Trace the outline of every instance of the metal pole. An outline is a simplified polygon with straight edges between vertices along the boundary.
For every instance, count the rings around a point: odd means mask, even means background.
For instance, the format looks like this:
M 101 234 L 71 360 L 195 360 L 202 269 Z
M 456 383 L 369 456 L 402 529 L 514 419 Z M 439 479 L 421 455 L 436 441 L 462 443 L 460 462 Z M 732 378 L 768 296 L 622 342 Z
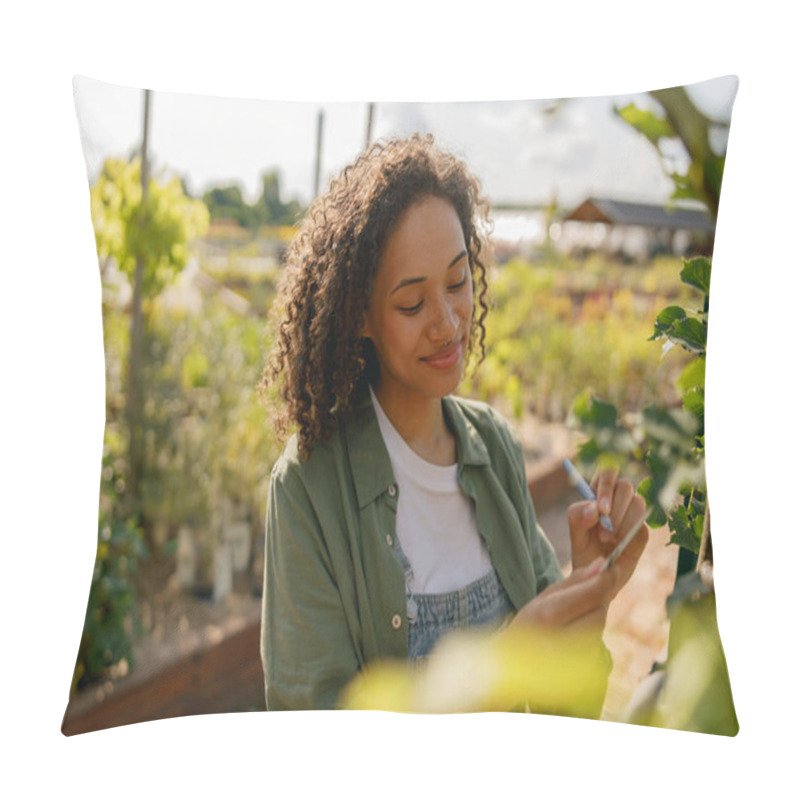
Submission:
M 317 129 L 316 150 L 314 184 L 314 197 L 318 196 L 320 184 L 321 162 L 322 141 L 323 135 L 324 113 L 322 109 L 319 109 L 317 119 Z

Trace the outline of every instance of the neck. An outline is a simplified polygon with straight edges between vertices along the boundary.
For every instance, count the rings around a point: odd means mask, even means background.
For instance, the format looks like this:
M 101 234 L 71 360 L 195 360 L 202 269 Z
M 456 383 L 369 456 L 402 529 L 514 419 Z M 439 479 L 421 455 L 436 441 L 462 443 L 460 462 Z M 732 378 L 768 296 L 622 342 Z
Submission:
M 395 398 L 383 391 L 378 384 L 373 390 L 384 412 L 394 427 L 413 451 L 430 463 L 445 466 L 455 463 L 456 459 L 455 440 L 446 423 L 441 398 Z

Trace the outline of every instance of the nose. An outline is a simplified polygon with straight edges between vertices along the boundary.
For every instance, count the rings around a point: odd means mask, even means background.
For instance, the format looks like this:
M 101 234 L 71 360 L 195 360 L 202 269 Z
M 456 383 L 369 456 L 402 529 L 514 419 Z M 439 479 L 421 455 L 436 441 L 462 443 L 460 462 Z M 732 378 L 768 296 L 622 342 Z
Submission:
M 447 297 L 440 298 L 433 311 L 429 327 L 429 335 L 432 340 L 436 342 L 448 342 L 454 337 L 458 330 L 459 326 L 459 318 L 451 298 Z

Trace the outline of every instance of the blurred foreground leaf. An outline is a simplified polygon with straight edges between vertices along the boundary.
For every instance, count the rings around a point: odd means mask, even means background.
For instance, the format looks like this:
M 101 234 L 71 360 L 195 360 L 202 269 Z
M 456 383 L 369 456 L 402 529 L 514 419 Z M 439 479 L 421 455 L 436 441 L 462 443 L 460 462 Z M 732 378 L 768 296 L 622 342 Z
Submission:
M 678 603 L 671 621 L 670 652 L 663 689 L 651 715 L 646 724 L 659 727 L 719 735 L 735 736 L 740 728 L 734 706 L 727 666 L 717 626 L 714 591 L 709 591 L 698 599 L 688 599 Z M 696 573 L 685 577 L 696 582 Z
M 594 718 L 599 716 L 605 693 L 609 665 L 600 649 L 596 633 L 567 633 L 510 628 L 493 635 L 472 631 L 454 633 L 444 637 L 430 657 L 418 666 L 410 668 L 402 662 L 383 662 L 367 668 L 345 689 L 341 698 L 341 707 L 351 710 L 386 710 L 417 713 L 460 713 L 484 711 L 508 711 L 526 707 L 535 712 Z
M 624 107 L 615 109 L 616 113 L 624 120 L 645 136 L 657 148 L 662 138 L 671 138 L 675 136 L 675 132 L 667 119 L 656 115 L 651 111 L 638 108 L 635 104 L 632 103 Z

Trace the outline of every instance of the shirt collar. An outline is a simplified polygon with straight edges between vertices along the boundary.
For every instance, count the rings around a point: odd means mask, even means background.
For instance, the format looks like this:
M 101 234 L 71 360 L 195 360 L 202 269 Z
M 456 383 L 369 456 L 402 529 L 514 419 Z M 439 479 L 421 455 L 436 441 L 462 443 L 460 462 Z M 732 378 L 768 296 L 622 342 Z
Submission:
M 445 415 L 456 437 L 459 468 L 466 465 L 473 466 L 489 465 L 490 459 L 484 440 L 465 412 L 463 405 L 451 396 L 446 396 L 443 401 Z
M 377 417 L 368 392 L 363 392 L 354 405 L 344 424 L 345 440 L 356 492 L 359 508 L 363 508 L 394 484 L 395 479 L 388 453 L 381 434 Z M 478 432 L 456 400 L 449 396 L 443 399 L 444 412 L 456 438 L 459 469 L 465 465 L 478 466 L 491 463 L 484 443 Z

